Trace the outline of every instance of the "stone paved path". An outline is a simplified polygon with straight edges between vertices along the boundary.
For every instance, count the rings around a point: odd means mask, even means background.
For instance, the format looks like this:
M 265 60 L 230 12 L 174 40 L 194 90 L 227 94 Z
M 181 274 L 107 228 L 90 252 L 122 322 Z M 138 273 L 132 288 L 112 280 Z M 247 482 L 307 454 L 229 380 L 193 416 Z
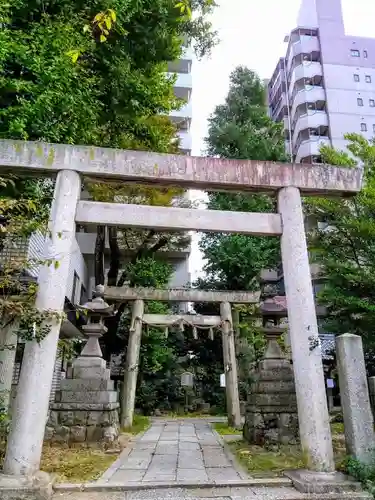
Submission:
M 211 483 L 241 480 L 247 478 L 227 455 L 220 442 L 207 421 L 198 421 L 190 422 L 185 420 L 181 421 L 154 422 L 150 428 L 144 435 L 137 439 L 129 453 L 125 452 L 115 464 L 104 475 L 100 480 L 115 483 L 159 483 L 163 482 L 176 485 L 186 482 L 201 483 Z

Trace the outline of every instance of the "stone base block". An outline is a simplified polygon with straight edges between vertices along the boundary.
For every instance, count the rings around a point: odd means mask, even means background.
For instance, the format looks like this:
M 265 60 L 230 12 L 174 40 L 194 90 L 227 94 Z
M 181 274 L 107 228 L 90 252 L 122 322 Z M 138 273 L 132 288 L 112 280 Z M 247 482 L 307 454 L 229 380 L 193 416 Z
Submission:
M 331 494 L 340 493 L 361 492 L 362 490 L 361 484 L 349 478 L 349 477 L 341 473 L 337 472 L 328 473 L 324 472 L 318 472 L 300 469 L 302 470 L 287 471 L 284 475 L 292 480 L 293 485 L 299 492 L 310 494 Z
M 86 410 L 82 409 L 69 408 L 67 402 L 62 409 L 63 404 L 52 404 L 45 432 L 45 441 L 52 443 L 58 443 L 62 445 L 70 446 L 77 443 L 103 446 L 110 445 L 117 441 L 120 431 L 118 410 L 119 404 L 111 403 L 115 408 L 101 409 L 102 405 L 97 405 L 98 409 L 92 409 Z
M 295 413 L 258 413 L 247 413 L 243 430 L 244 438 L 249 442 L 258 446 L 284 444 L 287 445 L 293 445 L 298 443 L 298 415 Z
M 0 473 L 0 496 L 1 500 L 51 500 L 53 493 L 53 485 L 54 481 L 53 477 L 46 473 L 40 471 L 32 477 L 16 476 L 9 476 Z

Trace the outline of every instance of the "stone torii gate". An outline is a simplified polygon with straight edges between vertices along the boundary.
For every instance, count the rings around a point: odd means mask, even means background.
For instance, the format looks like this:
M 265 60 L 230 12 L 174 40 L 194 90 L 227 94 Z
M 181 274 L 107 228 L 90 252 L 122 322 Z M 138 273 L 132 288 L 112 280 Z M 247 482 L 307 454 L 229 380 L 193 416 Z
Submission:
M 181 290 L 165 290 L 146 288 L 106 287 L 104 294 L 105 299 L 112 302 L 134 301 L 132 312 L 132 318 L 126 358 L 122 402 L 121 425 L 126 428 L 132 425 L 134 412 L 139 359 L 143 324 L 168 327 L 180 323 L 203 328 L 221 328 L 222 335 L 224 370 L 226 381 L 226 398 L 228 422 L 232 427 L 239 428 L 241 424 L 240 406 L 234 334 L 231 304 L 235 303 L 242 304 L 253 304 L 259 302 L 260 293 L 219 291 Z M 170 315 L 144 314 L 144 300 L 155 300 L 171 302 L 213 302 L 220 303 L 220 316 L 188 315 Z
M 287 299 L 289 326 L 299 419 L 301 444 L 309 470 L 331 472 L 335 469 L 320 349 L 318 343 L 311 349 L 318 336 L 318 331 L 304 226 L 301 196 L 326 195 L 353 195 L 361 189 L 363 172 L 359 169 L 337 168 L 325 165 L 283 164 L 260 161 L 240 161 L 138 152 L 80 146 L 72 146 L 5 140 L 0 142 L 0 172 L 24 173 L 57 176 L 46 247 L 46 258 L 57 258 L 61 265 L 56 269 L 53 265 L 41 267 L 36 305 L 40 309 L 62 312 L 69 269 L 71 248 L 74 240 L 76 224 L 97 224 L 122 227 L 138 227 L 173 230 L 185 230 L 276 236 L 281 237 L 281 250 Z M 39 343 L 32 341 L 26 343 L 4 467 L 4 473 L 16 475 L 33 475 L 39 468 L 60 324 L 56 319 L 47 337 Z M 278 198 L 278 213 L 242 213 L 143 206 L 85 201 L 80 200 L 81 176 L 95 179 L 142 183 L 164 186 L 176 185 L 185 188 L 242 192 L 273 192 Z

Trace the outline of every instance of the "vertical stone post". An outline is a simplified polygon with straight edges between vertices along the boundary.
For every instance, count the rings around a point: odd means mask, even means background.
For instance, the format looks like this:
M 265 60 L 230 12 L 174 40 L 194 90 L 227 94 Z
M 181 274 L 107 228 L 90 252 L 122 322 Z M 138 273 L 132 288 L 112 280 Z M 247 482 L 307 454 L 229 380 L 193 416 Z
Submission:
M 139 356 L 141 343 L 142 329 L 142 320 L 144 312 L 144 304 L 143 300 L 136 300 L 133 305 L 132 318 L 129 334 L 128 346 L 127 350 L 125 368 L 122 398 L 121 421 L 122 428 L 128 428 L 132 426 L 135 405 L 135 401 L 139 363 Z
M 16 333 L 18 324 L 15 320 L 3 327 L 0 333 L 0 405 L 9 410 L 10 404 L 10 398 L 12 383 L 17 343 L 17 337 Z
M 225 373 L 226 377 L 226 390 L 227 402 L 228 424 L 233 427 L 240 428 L 241 426 L 241 421 L 239 395 L 238 385 L 237 366 L 234 333 L 232 318 L 231 306 L 229 302 L 220 303 L 220 310 L 222 322 L 223 352 Z
M 24 475 L 31 475 L 39 469 L 50 395 L 61 320 L 57 318 L 48 322 L 51 326 L 49 334 L 39 343 L 35 341 L 26 342 L 23 360 L 7 446 L 4 470 L 5 474 Z M 77 172 L 68 170 L 61 170 L 57 176 L 49 224 L 49 234 L 46 239 L 44 259 L 56 259 L 59 263 L 58 267 L 53 264 L 41 266 L 38 281 L 38 291 L 36 301 L 36 307 L 42 311 L 52 310 L 59 313 L 63 311 L 69 273 L 71 248 L 75 235 L 75 218 L 76 206 L 79 199 L 81 186 L 80 177 Z
M 320 472 L 333 472 L 335 468 L 322 362 L 322 357 L 318 333 L 318 329 L 308 256 L 301 199 L 299 189 L 291 186 L 281 189 L 278 195 L 278 202 L 279 212 L 282 216 L 283 232 L 281 239 L 281 248 L 288 313 L 289 332 L 291 345 L 298 411 L 301 444 L 308 469 Z
M 371 409 L 361 337 L 353 334 L 346 334 L 336 337 L 336 348 L 340 390 L 341 404 L 343 413 L 347 453 L 363 463 L 372 463 L 375 444 L 374 439 L 374 421 Z

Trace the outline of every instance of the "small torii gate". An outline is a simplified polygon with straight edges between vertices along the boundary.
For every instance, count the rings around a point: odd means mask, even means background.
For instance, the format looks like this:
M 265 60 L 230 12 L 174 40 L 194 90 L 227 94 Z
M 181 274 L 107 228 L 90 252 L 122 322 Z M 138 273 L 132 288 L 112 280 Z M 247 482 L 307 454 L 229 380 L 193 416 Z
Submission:
M 181 290 L 165 290 L 146 288 L 106 287 L 104 293 L 105 299 L 110 302 L 134 301 L 132 312 L 132 317 L 126 359 L 122 402 L 121 423 L 123 427 L 130 427 L 133 422 L 142 328 L 143 324 L 167 327 L 178 324 L 189 324 L 194 328 L 198 327 L 210 329 L 214 327 L 222 329 L 222 335 L 224 370 L 226 381 L 226 398 L 228 422 L 232 427 L 239 428 L 241 424 L 240 404 L 238 386 L 237 367 L 231 304 L 235 303 L 246 304 L 259 303 L 260 293 L 219 291 Z M 220 303 L 220 316 L 188 315 L 174 315 L 144 314 L 144 300 L 156 300 L 170 302 L 211 302 Z
M 320 346 L 310 349 L 311 343 L 319 338 L 305 233 L 301 196 L 327 195 L 332 196 L 350 196 L 360 191 L 362 184 L 362 170 L 358 168 L 339 168 L 327 165 L 288 164 L 245 160 L 228 160 L 119 150 L 83 146 L 57 145 L 34 142 L 2 140 L 0 144 L 0 172 L 17 174 L 30 173 L 57 177 L 45 253 L 47 258 L 59 259 L 60 267 L 44 265 L 40 270 L 36 306 L 41 310 L 63 311 L 65 291 L 69 271 L 71 247 L 75 237 L 76 224 L 96 224 L 121 227 L 139 227 L 166 230 L 198 231 L 276 236 L 281 237 L 281 251 L 287 300 L 289 329 L 292 352 L 301 441 L 304 456 L 309 470 L 330 472 L 335 470 Z M 16 475 L 31 475 L 39 469 L 60 327 L 60 320 L 55 320 L 47 337 L 39 343 L 32 341 L 26 343 L 4 466 L 4 473 Z M 80 200 L 81 176 L 97 179 L 151 184 L 155 186 L 177 186 L 185 188 L 239 192 L 266 192 L 276 194 L 278 202 L 278 213 L 246 213 L 143 206 L 85 201 Z

